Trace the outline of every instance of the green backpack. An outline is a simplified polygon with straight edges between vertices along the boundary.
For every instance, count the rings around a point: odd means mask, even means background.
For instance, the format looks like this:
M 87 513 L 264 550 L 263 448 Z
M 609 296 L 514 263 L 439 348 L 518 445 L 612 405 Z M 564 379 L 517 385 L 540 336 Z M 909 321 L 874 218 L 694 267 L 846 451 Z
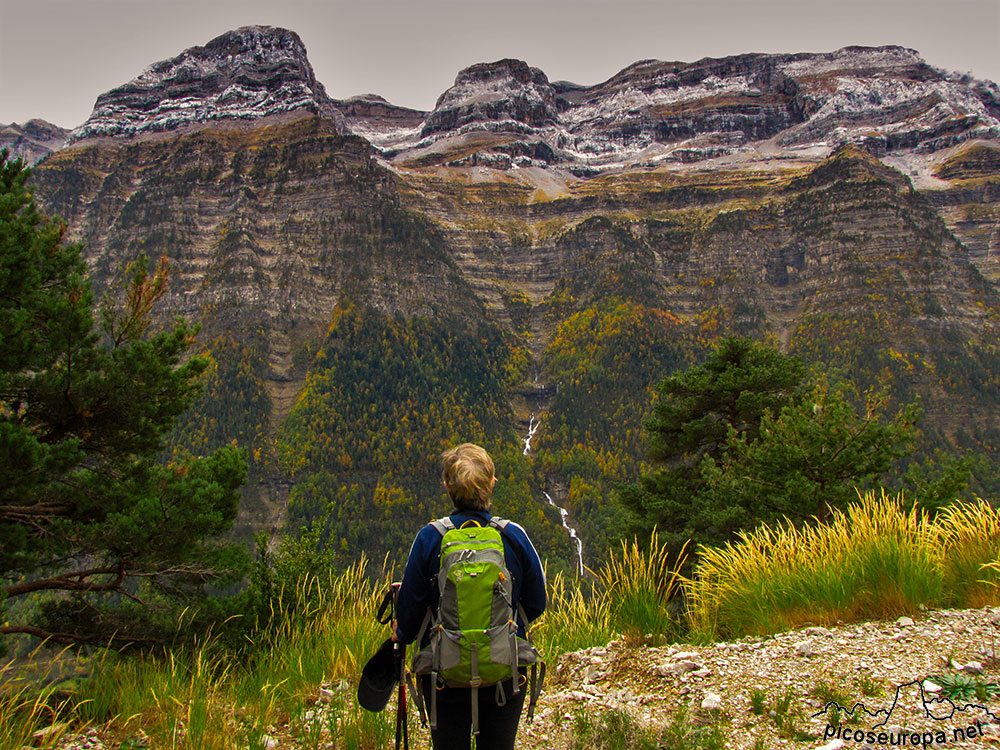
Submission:
M 478 735 L 478 688 L 495 684 L 497 701 L 501 706 L 506 700 L 501 682 L 513 678 L 513 692 L 516 696 L 521 690 L 518 666 L 531 665 L 531 688 L 528 715 L 531 719 L 544 674 L 544 666 L 531 642 L 518 637 L 512 597 L 512 581 L 504 556 L 503 533 L 509 521 L 492 517 L 485 527 L 469 520 L 458 529 L 448 516 L 431 523 L 442 536 L 438 578 L 439 598 L 437 613 L 428 611 L 417 639 L 418 645 L 430 625 L 430 645 L 414 656 L 413 673 L 431 675 L 430 726 L 437 727 L 436 684 L 472 688 L 472 731 Z M 423 721 L 425 699 L 418 702 Z M 521 620 L 527 625 L 527 618 L 518 604 Z M 541 665 L 541 678 L 536 670 Z

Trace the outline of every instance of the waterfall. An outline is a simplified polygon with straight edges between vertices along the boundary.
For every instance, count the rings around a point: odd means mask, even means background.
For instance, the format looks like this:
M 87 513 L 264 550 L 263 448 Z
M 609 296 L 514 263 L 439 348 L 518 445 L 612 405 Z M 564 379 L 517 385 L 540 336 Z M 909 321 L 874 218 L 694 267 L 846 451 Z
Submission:
M 562 526 L 567 530 L 570 537 L 576 544 L 577 552 L 577 572 L 581 577 L 584 572 L 584 566 L 582 550 L 582 541 L 579 536 L 576 529 L 572 527 L 568 524 L 568 512 L 564 507 L 557 505 L 548 492 L 543 492 L 549 504 L 558 510 L 560 514 Z
M 549 493 L 542 492 L 550 505 L 559 511 L 562 526 L 566 529 L 571 539 L 576 544 L 577 562 L 577 572 L 581 577 L 584 572 L 584 566 L 582 550 L 582 541 L 576 529 L 568 524 L 569 512 L 555 502 Z M 540 421 L 536 421 L 535 415 L 531 414 L 529 418 L 528 432 L 524 440 L 524 446 L 523 455 L 528 456 L 531 449 L 531 441 L 540 426 Z
M 539 426 L 539 422 L 535 421 L 534 414 L 530 415 L 528 433 L 524 440 L 524 446 L 523 455 L 528 456 L 531 449 L 531 441 Z

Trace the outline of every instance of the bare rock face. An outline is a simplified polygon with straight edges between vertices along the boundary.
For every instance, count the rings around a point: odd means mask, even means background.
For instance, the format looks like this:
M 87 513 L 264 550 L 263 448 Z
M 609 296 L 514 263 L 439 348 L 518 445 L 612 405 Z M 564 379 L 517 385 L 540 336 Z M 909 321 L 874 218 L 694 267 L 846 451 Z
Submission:
M 387 158 L 396 158 L 402 166 L 420 166 L 442 163 L 454 166 L 489 166 L 507 169 L 516 166 L 544 166 L 560 160 L 553 149 L 559 133 L 558 119 L 560 103 L 555 90 L 543 72 L 519 60 L 505 59 L 493 63 L 477 64 L 460 72 L 453 86 L 441 95 L 435 107 L 415 129 L 398 131 L 373 141 Z M 368 136 L 363 131 L 353 130 L 358 134 Z
M 66 141 L 69 131 L 40 119 L 33 119 L 20 125 L 16 124 L 0 127 L 0 149 L 7 149 L 13 157 L 22 159 L 30 165 L 37 163 L 53 152 L 62 147 Z
M 100 96 L 89 119 L 71 135 L 72 142 L 94 137 L 135 135 L 175 130 L 185 126 L 219 122 L 259 121 L 264 118 L 283 115 L 322 115 L 342 122 L 342 115 L 335 110 L 322 85 L 316 79 L 301 39 L 293 32 L 272 27 L 252 26 L 225 33 L 202 47 L 194 47 L 171 59 L 153 64 L 132 81 Z
M 827 141 L 835 145 L 858 143 L 878 154 L 905 149 L 932 152 L 970 140 L 1000 137 L 996 105 L 1000 90 L 996 85 L 947 75 L 928 66 L 915 51 L 897 47 L 867 48 L 849 47 L 826 55 L 795 55 L 781 62 L 781 70 L 800 83 L 802 107 L 809 118 L 801 125 L 782 135 L 778 142 L 785 147 Z
M 555 92 L 544 73 L 518 60 L 506 59 L 493 63 L 475 65 L 460 72 L 454 85 L 439 98 L 434 110 L 425 120 L 422 130 L 423 135 L 444 131 L 453 131 L 471 126 L 482 128 L 488 123 L 502 124 L 505 128 L 530 132 L 534 129 L 555 121 L 558 117 Z
M 889 46 L 876 48 L 848 47 L 831 53 L 770 55 L 748 54 L 689 63 L 646 60 L 632 64 L 605 82 L 587 87 L 564 82 L 550 83 L 541 71 L 515 59 L 477 65 L 464 70 L 417 129 L 399 130 L 375 143 L 386 156 L 405 166 L 489 166 L 503 168 L 558 165 L 583 176 L 614 169 L 693 163 L 722 157 L 743 164 L 765 155 L 770 158 L 826 157 L 845 144 L 861 145 L 874 154 L 928 155 L 971 141 L 1000 139 L 1000 88 L 996 84 L 948 74 L 928 66 L 915 50 Z
M 389 126 L 408 128 L 413 128 L 422 124 L 428 113 L 394 105 L 382 97 L 375 94 L 366 94 L 334 102 L 334 106 L 352 123 L 365 123 L 374 124 L 379 123 Z
M 397 167 L 484 166 L 506 171 L 518 167 L 558 168 L 581 178 L 619 169 L 675 167 L 722 159 L 725 167 L 803 159 L 814 164 L 844 145 L 859 145 L 877 156 L 915 161 L 893 167 L 931 177 L 941 152 L 971 143 L 1000 140 L 1000 86 L 931 68 L 914 50 L 897 47 L 847 47 L 830 53 L 746 54 L 689 63 L 646 60 L 633 64 L 606 81 L 590 87 L 550 81 L 542 71 L 514 58 L 478 64 L 463 70 L 429 113 L 396 106 L 373 93 L 335 102 L 316 79 L 300 38 L 292 31 L 270 27 L 244 27 L 151 66 L 132 81 L 100 96 L 89 120 L 70 135 L 69 143 L 95 137 L 154 134 L 188 127 L 253 126 L 263 120 L 317 115 L 332 120 L 339 132 L 362 136 Z
M 798 85 L 780 71 L 775 57 L 760 55 L 744 55 L 690 64 L 644 61 L 634 64 L 599 86 L 565 92 L 573 104 L 561 117 L 567 131 L 560 144 L 581 161 L 600 165 L 603 155 L 626 159 L 660 143 L 685 147 L 673 155 L 673 160 L 685 162 L 731 153 L 733 147 L 771 137 L 804 119 L 797 99 Z
M 351 132 L 366 139 L 376 147 L 381 148 L 418 132 L 427 116 L 426 112 L 393 105 L 381 96 L 371 93 L 333 102 L 335 107 L 344 116 L 347 129 Z

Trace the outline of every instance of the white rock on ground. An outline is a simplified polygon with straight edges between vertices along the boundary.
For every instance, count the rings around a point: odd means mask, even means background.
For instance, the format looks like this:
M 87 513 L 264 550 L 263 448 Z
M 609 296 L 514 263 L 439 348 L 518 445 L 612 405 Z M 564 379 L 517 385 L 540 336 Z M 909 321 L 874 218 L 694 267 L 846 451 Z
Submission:
M 704 710 L 719 710 L 722 706 L 722 698 L 720 695 L 713 693 L 708 693 L 703 700 L 700 707 Z

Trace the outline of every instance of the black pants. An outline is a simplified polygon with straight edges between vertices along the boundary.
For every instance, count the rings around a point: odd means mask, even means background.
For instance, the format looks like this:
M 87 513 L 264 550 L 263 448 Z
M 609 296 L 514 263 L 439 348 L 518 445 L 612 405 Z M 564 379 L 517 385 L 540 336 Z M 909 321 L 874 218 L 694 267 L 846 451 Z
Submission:
M 516 696 L 512 694 L 514 681 L 508 680 L 502 683 L 506 701 L 505 705 L 499 706 L 496 699 L 496 685 L 478 688 L 479 719 L 479 733 L 476 739 L 476 750 L 513 750 L 520 717 L 528 687 L 523 679 L 521 690 Z M 471 699 L 473 690 L 466 688 L 444 688 L 437 690 L 437 729 L 431 731 L 434 750 L 470 750 L 472 731 Z M 428 697 L 428 710 L 430 705 L 430 677 L 424 677 L 421 688 Z

